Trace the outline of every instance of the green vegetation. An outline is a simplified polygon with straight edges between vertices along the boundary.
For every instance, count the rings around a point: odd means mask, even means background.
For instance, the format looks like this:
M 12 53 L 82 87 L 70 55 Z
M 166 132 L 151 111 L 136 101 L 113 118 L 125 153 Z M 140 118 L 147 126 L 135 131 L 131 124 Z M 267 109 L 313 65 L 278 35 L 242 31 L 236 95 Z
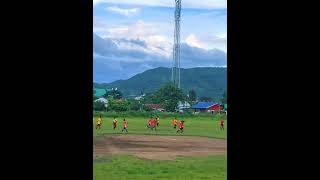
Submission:
M 182 91 L 186 94 L 192 89 L 196 92 L 198 97 L 210 97 L 215 99 L 219 99 L 227 87 L 227 68 L 207 67 L 201 68 L 181 69 L 181 87 Z M 148 93 L 153 92 L 157 90 L 166 83 L 170 82 L 171 78 L 171 68 L 165 68 L 161 67 L 149 70 L 148 70 L 140 74 L 138 74 L 127 80 L 120 80 L 109 83 L 98 84 L 96 83 L 93 84 L 94 88 L 102 89 L 113 88 L 117 87 L 121 91 L 125 97 L 129 97 L 130 95 L 137 96 L 141 94 L 141 92 Z
M 107 98 L 111 96 L 112 98 L 117 99 L 121 99 L 123 96 L 121 91 L 117 90 L 112 90 L 110 91 L 106 91 L 106 93 L 102 96 L 105 98 Z
M 114 99 L 111 97 L 109 97 L 108 100 L 108 106 L 107 110 L 122 111 L 122 112 L 124 111 L 128 111 L 129 109 L 129 102 L 126 100 L 120 100 Z
M 158 103 L 162 105 L 160 106 L 166 110 L 166 111 L 171 112 L 175 112 L 177 107 L 178 102 L 181 101 L 187 100 L 187 98 L 182 92 L 182 91 L 169 82 L 168 84 L 166 84 L 158 90 L 153 94 L 150 94 L 146 96 L 141 101 L 137 101 L 133 99 L 128 99 L 122 98 L 122 92 L 118 90 L 107 91 L 107 92 L 103 97 L 108 99 L 108 107 L 107 109 L 99 108 L 103 106 L 94 101 L 94 108 L 92 108 L 96 111 L 106 111 L 104 110 L 121 112 L 125 111 L 132 110 L 138 111 L 143 109 L 148 111 L 151 110 L 147 108 L 143 108 L 143 106 L 147 103 Z M 95 100 L 95 95 L 94 98 Z
M 196 136 L 200 136 L 227 139 L 227 120 L 225 115 L 219 114 L 213 116 L 209 113 L 200 114 L 196 115 L 186 114 L 185 115 L 173 113 L 154 113 L 154 114 L 146 112 L 132 112 L 121 112 L 123 113 L 108 112 L 102 113 L 102 128 L 98 130 L 94 129 L 94 136 L 97 136 L 107 134 L 114 134 L 121 133 L 121 129 L 123 125 L 122 121 L 124 117 L 128 122 L 128 130 L 130 134 L 146 134 L 155 135 L 156 133 L 146 128 L 147 122 L 152 114 L 154 116 L 159 115 L 160 119 L 160 126 L 157 130 L 157 135 L 177 135 L 175 130 L 172 126 L 172 118 L 176 117 L 180 120 L 185 120 L 185 126 L 183 135 Z M 225 130 L 221 132 L 219 121 L 221 118 L 225 118 Z M 112 121 L 114 116 L 117 118 L 118 122 L 116 131 L 112 129 Z M 96 120 L 100 113 L 94 113 L 94 119 Z
M 97 111 L 105 111 L 106 110 L 105 103 L 100 101 L 95 101 L 97 102 L 93 102 L 93 109 Z
M 129 108 L 128 109 L 132 111 L 136 111 L 141 110 L 139 109 L 143 106 L 140 104 L 139 103 L 139 102 L 135 100 L 130 99 L 129 101 L 128 99 L 129 104 Z
M 158 115 L 163 118 L 183 117 L 190 118 L 195 118 L 199 117 L 208 118 L 213 118 L 213 115 L 210 113 L 205 113 L 193 114 L 194 111 L 191 110 L 184 113 L 163 112 L 155 111 L 135 111 L 117 112 L 113 111 L 103 112 L 95 112 L 94 111 L 93 116 L 96 117 L 101 114 L 103 118 L 104 117 L 115 117 L 113 116 L 122 117 L 136 117 L 149 118 L 151 115 L 154 116 Z M 222 118 L 226 118 L 226 115 L 224 114 L 220 114 L 222 115 L 217 114 L 216 116 L 221 116 Z
M 132 156 L 123 156 L 106 157 L 99 159 L 94 160 L 93 167 L 93 180 L 125 180 L 129 179 L 144 180 L 151 180 L 155 179 L 160 180 L 193 180 L 197 179 L 218 180 L 227 180 L 227 159 L 226 155 L 213 156 L 201 157 L 188 157 L 178 158 L 174 160 L 170 161 L 160 160 L 150 160 L 140 159 L 136 157 Z
M 166 111 L 171 112 L 175 112 L 178 102 L 186 99 L 184 95 L 181 90 L 176 87 L 172 84 L 169 83 L 160 88 L 158 91 L 156 91 L 153 97 L 154 101 L 153 103 L 157 103 L 161 104 L 161 108 L 162 106 Z

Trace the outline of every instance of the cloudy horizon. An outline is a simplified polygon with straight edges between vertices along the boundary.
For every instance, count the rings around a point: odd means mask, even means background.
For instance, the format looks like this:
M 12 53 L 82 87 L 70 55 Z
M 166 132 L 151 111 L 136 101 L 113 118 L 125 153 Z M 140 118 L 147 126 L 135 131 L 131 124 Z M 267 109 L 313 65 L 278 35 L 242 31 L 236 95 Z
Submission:
M 127 79 L 146 70 L 161 67 L 171 67 L 172 61 L 172 52 L 174 21 L 174 0 L 150 0 L 143 3 L 137 0 L 94 0 L 93 31 L 93 46 L 94 82 L 110 82 L 120 79 Z M 181 23 L 181 68 L 204 67 L 227 67 L 227 29 L 226 0 L 204 0 L 200 2 L 189 0 L 182 0 Z

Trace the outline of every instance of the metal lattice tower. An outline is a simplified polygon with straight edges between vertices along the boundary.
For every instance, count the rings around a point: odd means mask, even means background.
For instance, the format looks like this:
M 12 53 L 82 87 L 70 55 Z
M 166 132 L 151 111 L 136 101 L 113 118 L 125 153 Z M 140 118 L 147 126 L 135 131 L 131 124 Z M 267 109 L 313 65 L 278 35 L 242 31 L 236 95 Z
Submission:
M 172 81 L 175 86 L 179 88 L 180 88 L 180 23 L 181 5 L 181 0 L 175 0 L 175 11 L 174 15 L 175 19 L 174 40 L 173 47 L 173 56 L 172 73 Z

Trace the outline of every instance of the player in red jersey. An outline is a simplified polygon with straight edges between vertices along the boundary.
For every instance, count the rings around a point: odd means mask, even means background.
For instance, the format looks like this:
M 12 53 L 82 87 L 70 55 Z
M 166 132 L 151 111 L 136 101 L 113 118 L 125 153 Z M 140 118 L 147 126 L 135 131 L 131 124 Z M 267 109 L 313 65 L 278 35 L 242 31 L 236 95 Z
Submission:
M 179 122 L 179 130 L 178 128 L 177 133 L 180 131 L 181 134 L 183 131 L 184 125 L 184 121 L 183 120 Z
M 223 130 L 224 130 L 224 120 L 222 118 L 220 121 L 220 129 Z
M 156 132 L 156 128 L 157 122 L 156 118 L 153 118 L 152 121 L 152 126 L 155 130 Z
M 152 122 L 152 118 L 151 116 L 147 123 L 147 127 L 150 128 L 151 128 Z

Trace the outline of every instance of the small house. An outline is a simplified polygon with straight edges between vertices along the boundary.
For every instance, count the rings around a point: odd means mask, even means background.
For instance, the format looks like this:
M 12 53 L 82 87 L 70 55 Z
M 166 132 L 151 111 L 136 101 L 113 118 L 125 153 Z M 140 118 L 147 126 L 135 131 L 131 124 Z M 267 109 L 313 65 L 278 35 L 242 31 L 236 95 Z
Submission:
M 221 110 L 221 108 L 220 104 L 212 102 L 198 102 L 198 103 L 192 106 L 191 108 L 195 110 L 195 112 L 199 111 L 200 112 L 217 112 Z

